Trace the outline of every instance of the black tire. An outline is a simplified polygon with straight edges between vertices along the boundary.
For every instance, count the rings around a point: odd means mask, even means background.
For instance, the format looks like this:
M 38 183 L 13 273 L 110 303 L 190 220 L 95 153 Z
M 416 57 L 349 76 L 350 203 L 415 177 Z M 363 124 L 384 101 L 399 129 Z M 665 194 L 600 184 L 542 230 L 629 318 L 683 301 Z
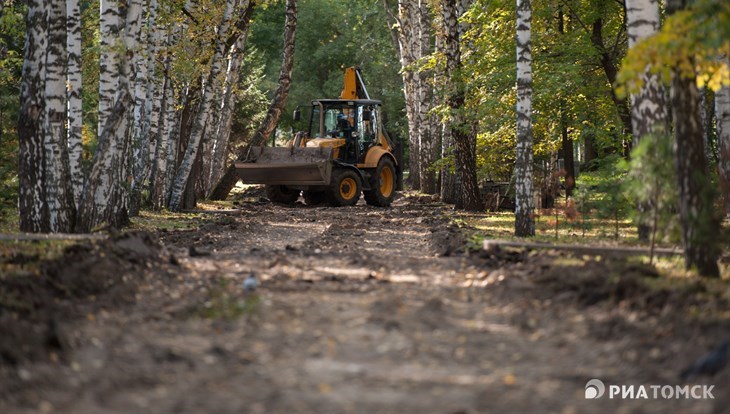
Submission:
M 330 204 L 334 206 L 351 206 L 356 204 L 360 198 L 362 187 L 362 183 L 359 174 L 352 170 L 348 169 L 338 169 L 333 172 L 332 182 L 328 190 L 327 194 Z
M 303 191 L 303 197 L 306 204 L 312 206 L 321 204 L 325 201 L 327 197 L 324 191 Z
M 293 204 L 298 199 L 300 192 L 299 190 L 294 190 L 282 185 L 266 185 L 265 188 L 267 198 L 272 202 L 278 203 L 289 204 Z
M 394 198 L 397 186 L 397 171 L 391 159 L 383 156 L 379 162 L 377 167 L 371 177 L 370 182 L 371 190 L 365 192 L 365 199 L 368 205 L 383 207 L 390 206 Z

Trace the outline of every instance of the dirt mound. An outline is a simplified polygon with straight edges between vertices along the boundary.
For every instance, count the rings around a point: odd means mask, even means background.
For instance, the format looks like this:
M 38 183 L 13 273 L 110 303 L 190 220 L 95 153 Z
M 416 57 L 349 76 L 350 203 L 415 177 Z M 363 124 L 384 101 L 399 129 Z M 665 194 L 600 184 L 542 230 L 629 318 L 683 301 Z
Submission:
M 61 258 L 41 263 L 39 275 L 29 274 L 19 274 L 2 277 L 0 287 L 0 330 L 3 334 L 0 338 L 0 364 L 16 364 L 24 360 L 35 360 L 48 356 L 51 351 L 58 353 L 68 347 L 69 343 L 57 321 L 67 321 L 84 316 L 97 309 L 123 305 L 134 301 L 137 287 L 146 274 L 145 269 L 158 267 L 170 261 L 158 239 L 146 232 L 129 232 L 108 239 L 92 243 L 75 244 L 65 249 Z

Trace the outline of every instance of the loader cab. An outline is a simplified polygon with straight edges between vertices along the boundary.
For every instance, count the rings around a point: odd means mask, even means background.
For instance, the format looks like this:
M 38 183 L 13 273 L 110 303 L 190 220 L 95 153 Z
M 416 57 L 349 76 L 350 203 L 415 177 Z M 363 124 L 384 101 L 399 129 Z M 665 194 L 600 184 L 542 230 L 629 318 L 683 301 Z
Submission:
M 307 135 L 311 137 L 306 144 L 307 147 L 332 147 L 335 151 L 335 157 L 344 162 L 352 164 L 362 163 L 369 148 L 375 145 L 380 145 L 380 108 L 381 102 L 376 100 L 316 100 L 312 102 L 312 108 Z

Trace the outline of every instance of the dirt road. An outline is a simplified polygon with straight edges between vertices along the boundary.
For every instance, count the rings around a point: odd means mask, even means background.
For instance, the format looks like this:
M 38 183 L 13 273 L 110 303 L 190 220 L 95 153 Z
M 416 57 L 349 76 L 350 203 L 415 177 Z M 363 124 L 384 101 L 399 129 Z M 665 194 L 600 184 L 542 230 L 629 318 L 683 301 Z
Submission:
M 10 334 L 0 348 L 0 413 L 539 413 L 582 413 L 727 412 L 729 372 L 689 382 L 714 385 L 714 400 L 610 399 L 585 400 L 584 388 L 588 379 L 599 378 L 607 384 L 646 385 L 679 385 L 678 370 L 715 344 L 728 331 L 727 315 L 703 319 L 688 316 L 687 307 L 704 310 L 691 289 L 673 290 L 650 288 L 644 281 L 654 270 L 641 265 L 542 253 L 503 252 L 491 255 L 465 252 L 462 231 L 453 224 L 450 209 L 424 198 L 408 197 L 397 200 L 392 208 L 285 207 L 263 202 L 243 203 L 238 211 L 213 214 L 188 229 L 160 232 L 161 245 L 141 234 L 126 235 L 62 260 L 53 282 L 68 287 L 76 272 L 94 280 L 112 279 L 109 285 L 73 290 L 84 294 L 59 294 L 47 316 L 52 323 L 27 323 L 38 335 Z M 45 351 L 32 353 L 8 345 L 9 337 L 20 344 L 28 336 Z M 255 293 L 245 293 L 240 284 L 253 271 L 260 282 Z M 713 306 L 727 306 L 720 298 Z

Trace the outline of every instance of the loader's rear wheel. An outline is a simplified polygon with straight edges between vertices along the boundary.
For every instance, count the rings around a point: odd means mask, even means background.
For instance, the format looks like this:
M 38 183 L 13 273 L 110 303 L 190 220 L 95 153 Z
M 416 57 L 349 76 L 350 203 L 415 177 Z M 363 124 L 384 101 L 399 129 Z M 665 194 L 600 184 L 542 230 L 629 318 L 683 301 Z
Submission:
M 306 204 L 311 206 L 316 205 L 322 204 L 326 199 L 326 195 L 324 191 L 303 191 L 303 197 Z
M 347 169 L 343 169 L 334 171 L 332 182 L 328 192 L 328 196 L 330 203 L 334 206 L 351 206 L 356 204 L 360 197 L 362 186 L 361 180 L 359 176 L 355 171 Z
M 282 185 L 266 185 L 265 189 L 267 198 L 271 201 L 277 203 L 289 204 L 293 204 L 298 199 L 300 191 L 292 189 Z
M 383 157 L 380 161 L 373 175 L 371 176 L 370 183 L 372 190 L 365 192 L 365 199 L 368 205 L 385 207 L 391 204 L 395 194 L 396 186 L 396 171 L 393 162 L 388 158 Z

